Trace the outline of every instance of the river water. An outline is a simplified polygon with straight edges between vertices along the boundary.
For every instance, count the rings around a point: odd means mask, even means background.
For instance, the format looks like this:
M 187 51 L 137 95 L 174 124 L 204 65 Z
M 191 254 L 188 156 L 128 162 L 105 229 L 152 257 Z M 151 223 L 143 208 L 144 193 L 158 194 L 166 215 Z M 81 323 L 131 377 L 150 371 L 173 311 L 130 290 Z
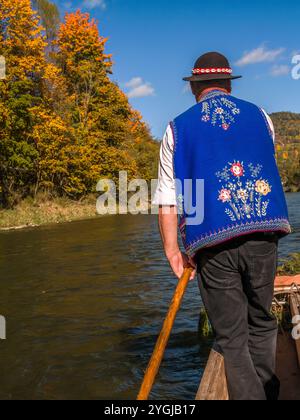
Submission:
M 0 314 L 7 318 L 7 341 L 0 341 L 0 399 L 135 399 L 137 392 L 176 284 L 163 255 L 155 216 L 113 216 L 99 219 L 11 232 L 0 233 Z M 212 340 L 198 337 L 198 322 L 201 303 L 196 282 L 192 282 L 189 287 L 176 323 L 160 373 L 152 395 L 153 399 L 193 399 L 206 363 Z M 300 194 L 288 195 L 291 220 L 294 227 L 294 233 L 281 242 L 281 258 L 300 250 Z

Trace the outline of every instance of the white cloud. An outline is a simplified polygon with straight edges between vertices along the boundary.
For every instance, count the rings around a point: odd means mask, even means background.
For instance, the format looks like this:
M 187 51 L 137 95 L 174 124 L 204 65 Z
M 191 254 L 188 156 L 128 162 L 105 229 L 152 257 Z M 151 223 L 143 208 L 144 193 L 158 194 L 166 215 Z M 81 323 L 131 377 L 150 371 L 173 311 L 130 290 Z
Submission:
M 99 7 L 104 10 L 105 8 L 106 10 L 106 1 L 104 0 L 84 0 L 83 2 L 83 6 L 89 9 L 94 9 L 98 7 Z
M 271 62 L 273 61 L 281 55 L 285 50 L 284 48 L 280 48 L 271 50 L 268 50 L 265 46 L 261 46 L 251 51 L 245 52 L 243 56 L 240 60 L 237 61 L 236 65 L 240 66 L 244 66 L 252 64 L 267 62 Z
M 289 66 L 287 65 L 275 65 L 271 70 L 271 74 L 273 77 L 277 77 L 284 76 L 289 74 L 291 70 Z
M 143 84 L 143 79 L 140 77 L 134 77 L 136 78 L 133 78 L 128 82 L 124 85 L 128 88 L 131 89 L 133 89 Z
M 129 90 L 128 94 L 127 94 L 129 98 L 139 98 L 151 96 L 154 96 L 155 92 L 155 91 L 151 83 L 146 82 L 145 83 L 141 77 L 135 77 L 125 84 L 125 85 Z
M 291 55 L 293 56 L 291 57 L 297 56 L 295 55 L 300 55 L 300 50 L 294 50 Z

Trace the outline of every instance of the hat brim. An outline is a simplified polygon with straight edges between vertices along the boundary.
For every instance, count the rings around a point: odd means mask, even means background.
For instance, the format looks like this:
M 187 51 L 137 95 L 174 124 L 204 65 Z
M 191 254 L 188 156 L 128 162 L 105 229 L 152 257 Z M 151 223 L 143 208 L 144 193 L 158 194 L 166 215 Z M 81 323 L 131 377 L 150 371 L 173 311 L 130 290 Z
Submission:
M 183 78 L 184 81 L 193 82 L 209 81 L 216 80 L 233 80 L 242 78 L 242 76 L 238 76 L 222 74 L 204 74 L 202 75 L 191 75 L 193 76 Z

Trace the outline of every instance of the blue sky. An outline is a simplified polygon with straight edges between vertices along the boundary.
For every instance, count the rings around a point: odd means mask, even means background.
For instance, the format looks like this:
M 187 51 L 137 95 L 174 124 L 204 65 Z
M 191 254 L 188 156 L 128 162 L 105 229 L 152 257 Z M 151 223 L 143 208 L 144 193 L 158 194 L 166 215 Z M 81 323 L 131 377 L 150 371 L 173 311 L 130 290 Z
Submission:
M 114 62 L 114 73 L 112 77 L 129 95 L 132 105 L 140 111 L 156 137 L 161 138 L 169 121 L 192 105 L 194 100 L 182 77 L 190 74 L 195 60 L 201 54 L 208 51 L 218 51 L 228 55 L 235 73 L 243 75 L 243 79 L 233 82 L 234 95 L 252 101 L 265 108 L 268 112 L 285 111 L 300 112 L 300 81 L 292 78 L 292 57 L 300 52 L 300 36 L 299 32 L 300 12 L 300 0 L 251 0 L 212 0 L 190 0 L 186 1 L 180 0 L 55 0 L 62 12 L 80 9 L 90 12 L 98 21 L 101 35 L 108 37 L 107 52 L 112 53 Z

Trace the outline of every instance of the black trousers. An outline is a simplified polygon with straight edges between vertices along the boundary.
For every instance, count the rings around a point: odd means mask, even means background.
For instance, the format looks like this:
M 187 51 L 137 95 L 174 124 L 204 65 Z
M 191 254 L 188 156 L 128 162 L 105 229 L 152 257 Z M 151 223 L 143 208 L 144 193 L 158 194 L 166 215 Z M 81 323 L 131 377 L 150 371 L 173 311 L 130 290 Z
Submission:
M 230 397 L 231 400 L 278 400 L 280 384 L 275 374 L 278 328 L 276 319 L 271 314 L 271 307 L 274 291 L 274 282 L 276 275 L 278 255 L 278 239 L 276 235 L 263 233 L 243 237 L 217 247 L 205 249 L 199 252 L 197 259 L 200 290 L 202 298 L 215 333 L 218 348 L 224 356 Z

